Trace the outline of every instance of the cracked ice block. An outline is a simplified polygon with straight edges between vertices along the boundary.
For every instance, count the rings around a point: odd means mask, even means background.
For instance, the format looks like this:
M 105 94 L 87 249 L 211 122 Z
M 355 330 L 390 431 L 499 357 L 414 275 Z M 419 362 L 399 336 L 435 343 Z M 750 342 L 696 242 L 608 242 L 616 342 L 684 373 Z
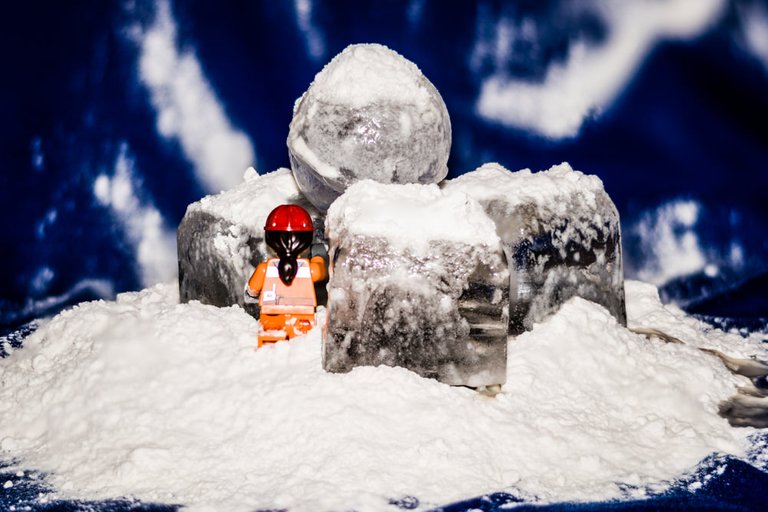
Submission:
M 491 163 L 455 179 L 444 182 L 442 186 L 445 191 L 461 190 L 480 202 L 489 216 L 495 223 L 510 265 L 510 304 L 509 329 L 512 336 L 531 329 L 534 323 L 544 320 L 571 297 L 578 296 L 604 306 L 623 326 L 626 322 L 619 215 L 599 178 L 575 171 L 565 162 L 546 171 L 532 173 L 528 170 L 510 172 L 499 165 Z
M 245 302 L 243 294 L 244 286 L 256 265 L 270 257 L 264 239 L 263 229 L 268 213 L 279 204 L 298 204 L 307 209 L 312 217 L 316 232 L 316 241 L 322 233 L 323 217 L 300 195 L 290 170 L 281 169 L 274 172 L 259 176 L 253 170 L 246 173 L 244 182 L 232 189 L 213 196 L 209 196 L 189 205 L 178 229 L 177 240 L 180 298 L 182 303 L 197 300 L 203 303 L 223 307 L 238 304 L 255 317 L 260 316 L 258 303 Z M 315 286 L 319 304 L 323 304 L 325 297 L 325 282 Z
M 322 212 L 350 185 L 365 178 L 384 183 L 438 183 L 446 176 L 451 140 L 451 128 L 447 109 L 438 91 L 413 63 L 386 47 L 375 44 L 350 45 L 319 72 L 308 89 L 296 104 L 287 142 L 292 169 L 301 191 Z
M 327 323 L 323 338 L 323 366 L 329 372 L 346 372 L 360 365 L 384 365 L 405 367 L 421 375 L 455 385 L 482 386 L 505 382 L 509 276 L 504 253 L 494 225 L 477 202 L 460 192 L 442 192 L 437 185 L 387 185 L 364 180 L 352 186 L 330 208 L 326 222 L 326 235 L 330 244 L 331 265 Z

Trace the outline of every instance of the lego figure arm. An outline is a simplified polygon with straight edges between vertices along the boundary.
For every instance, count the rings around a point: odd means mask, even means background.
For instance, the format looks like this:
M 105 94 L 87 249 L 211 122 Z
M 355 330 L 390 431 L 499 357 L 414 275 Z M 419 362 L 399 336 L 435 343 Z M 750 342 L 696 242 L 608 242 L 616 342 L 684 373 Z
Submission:
M 320 256 L 314 256 L 310 261 L 310 272 L 313 282 L 317 282 L 322 281 L 326 279 L 328 275 L 326 267 L 325 260 Z
M 262 262 L 255 269 L 245 286 L 245 296 L 246 300 L 250 299 L 258 299 L 260 293 L 264 282 L 267 266 L 267 262 Z

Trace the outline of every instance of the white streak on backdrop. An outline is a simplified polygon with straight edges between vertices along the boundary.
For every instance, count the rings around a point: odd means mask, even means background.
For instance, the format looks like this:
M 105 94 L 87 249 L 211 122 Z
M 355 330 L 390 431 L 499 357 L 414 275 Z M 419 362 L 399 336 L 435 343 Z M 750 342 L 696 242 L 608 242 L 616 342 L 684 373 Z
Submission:
M 740 4 L 738 10 L 739 18 L 742 25 L 744 44 L 746 48 L 762 65 L 768 73 L 768 7 L 760 3 L 754 3 L 752 4 Z
M 294 3 L 298 28 L 304 36 L 308 52 L 311 58 L 316 61 L 320 61 L 324 58 L 326 51 L 324 39 L 322 32 L 317 28 L 313 22 L 313 4 L 312 0 L 295 0 Z
M 99 203 L 110 210 L 124 232 L 127 240 L 134 249 L 142 284 L 148 286 L 176 278 L 177 265 L 175 233 L 166 226 L 160 213 L 152 204 L 140 199 L 141 184 L 134 172 L 134 163 L 128 152 L 128 147 L 124 143 L 115 161 L 113 176 L 101 173 L 95 180 L 93 186 L 93 193 Z
M 695 230 L 700 214 L 700 207 L 697 202 L 690 200 L 675 200 L 662 205 L 654 211 L 648 212 L 635 224 L 629 228 L 630 236 L 636 236 L 644 252 L 642 266 L 636 270 L 636 278 L 657 285 L 661 285 L 674 278 L 691 274 L 704 270 L 710 273 L 717 272 L 716 267 L 709 267 Z
M 245 134 L 233 127 L 227 117 L 223 107 L 205 76 L 196 55 L 190 50 L 178 50 L 176 27 L 168 0 L 162 0 L 157 3 L 154 23 L 143 33 L 138 36 L 140 48 L 139 70 L 140 78 L 149 91 L 152 103 L 157 112 L 156 126 L 160 135 L 167 139 L 176 141 L 193 165 L 197 176 L 207 192 L 214 193 L 231 188 L 240 183 L 245 169 L 255 163 L 255 153 L 251 142 Z
M 506 69 L 512 42 L 517 38 L 524 40 L 536 35 L 530 19 L 515 20 L 505 17 L 494 19 L 487 15 L 481 16 L 475 48 L 470 56 L 470 68 L 476 68 L 478 55 L 490 54 L 494 60 L 494 71 L 484 79 L 476 105 L 477 112 L 483 118 L 506 126 L 521 128 L 551 139 L 575 137 L 586 120 L 604 112 L 625 88 L 653 48 L 663 40 L 693 38 L 700 35 L 720 17 L 724 6 L 724 0 L 672 0 L 665 2 L 638 0 L 615 2 L 594 0 L 577 5 L 598 15 L 608 27 L 606 40 L 597 46 L 580 40 L 572 41 L 565 62 L 550 63 L 542 82 L 512 77 Z
M 423 20 L 426 0 L 411 0 L 408 5 L 407 10 L 407 17 L 411 28 L 415 28 L 420 25 Z

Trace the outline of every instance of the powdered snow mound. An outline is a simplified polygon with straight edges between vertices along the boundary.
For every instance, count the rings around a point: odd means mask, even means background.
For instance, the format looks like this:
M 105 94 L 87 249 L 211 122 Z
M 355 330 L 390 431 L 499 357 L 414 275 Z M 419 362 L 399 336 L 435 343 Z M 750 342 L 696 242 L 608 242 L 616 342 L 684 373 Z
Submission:
M 717 358 L 702 353 L 694 347 L 649 341 L 623 328 L 603 309 L 578 297 L 568 302 L 548 321 L 519 336 L 510 344 L 508 354 L 508 380 L 501 399 L 509 410 L 517 411 L 514 420 L 533 433 L 543 433 L 543 439 L 562 436 L 569 440 L 568 456 L 562 459 L 562 446 L 540 443 L 538 456 L 532 460 L 510 451 L 507 456 L 518 460 L 530 481 L 517 484 L 524 488 L 534 488 L 541 484 L 539 475 L 546 472 L 548 480 L 564 482 L 554 487 L 545 486 L 535 492 L 540 498 L 555 499 L 564 492 L 570 494 L 578 489 L 596 495 L 610 495 L 614 483 L 622 482 L 631 486 L 648 486 L 654 484 L 651 474 L 680 474 L 713 451 L 742 454 L 741 438 L 745 434 L 725 427 L 726 420 L 717 415 L 717 403 L 732 394 L 739 379 L 731 375 Z
M 565 162 L 546 171 L 533 173 L 529 170 L 510 172 L 498 164 L 488 163 L 474 171 L 443 183 L 443 189 L 449 191 L 460 190 L 480 202 L 488 215 L 493 220 L 504 247 L 510 268 L 510 308 L 509 324 L 510 334 L 520 334 L 553 313 L 568 299 L 578 296 L 603 305 L 623 325 L 626 321 L 619 213 L 597 177 L 575 171 Z
M 663 326 L 664 332 L 679 339 L 692 346 L 721 351 L 733 357 L 761 360 L 768 360 L 768 348 L 762 340 L 766 337 L 759 332 L 752 333 L 745 340 L 737 331 L 725 332 L 691 316 L 675 305 L 661 306 L 658 290 L 654 285 L 638 281 L 628 280 L 625 285 L 627 294 L 632 300 L 627 299 L 628 327 L 654 327 Z
M 259 311 L 257 303 L 245 303 L 243 289 L 255 266 L 269 257 L 268 249 L 265 244 L 263 227 L 270 210 L 281 204 L 298 204 L 306 208 L 313 217 L 320 237 L 322 232 L 323 220 L 299 192 L 290 170 L 280 169 L 274 172 L 259 176 L 252 170 L 247 171 L 243 182 L 237 187 L 214 196 L 207 196 L 189 206 L 178 228 L 177 238 L 180 296 L 182 302 L 197 300 L 203 303 L 223 307 L 238 304 L 258 318 Z M 318 300 L 324 304 L 325 288 L 323 282 L 318 288 Z
M 88 499 L 135 497 L 143 500 L 192 505 L 192 509 L 243 510 L 286 508 L 292 510 L 395 510 L 388 500 L 415 496 L 420 510 L 501 489 L 539 501 L 608 499 L 626 496 L 626 486 L 637 486 L 632 496 L 642 496 L 644 486 L 671 480 L 713 451 L 743 456 L 750 429 L 734 429 L 716 415 L 717 403 L 733 393 L 737 381 L 715 358 L 687 346 L 650 342 L 625 330 L 602 308 L 580 299 L 571 300 L 556 315 L 510 343 L 508 381 L 496 399 L 422 378 L 401 368 L 363 367 L 343 375 L 326 373 L 321 369 L 319 327 L 305 337 L 254 351 L 257 322 L 236 307 L 222 309 L 197 303 L 178 304 L 175 283 L 117 297 L 117 302 L 88 302 L 58 316 L 25 339 L 25 346 L 0 361 L 0 448 L 3 460 L 18 459 L 25 469 L 45 470 L 61 496 Z M 665 308 L 653 300 L 654 287 L 629 287 L 628 302 L 641 301 L 644 313 L 663 320 Z M 745 343 L 720 333 L 720 342 Z
M 443 192 L 435 185 L 386 185 L 367 180 L 353 185 L 330 207 L 326 221 L 326 234 L 331 244 L 330 255 L 333 262 L 329 283 L 328 324 L 324 339 L 324 368 L 334 372 L 348 372 L 355 366 L 380 364 L 405 367 L 422 375 L 455 385 L 482 386 L 500 384 L 505 380 L 505 356 L 509 305 L 507 264 L 494 225 L 478 203 L 460 191 Z
M 310 201 L 323 211 L 351 184 L 362 179 L 371 179 L 384 183 L 437 183 L 446 176 L 451 140 L 451 127 L 446 107 L 438 91 L 414 64 L 388 48 L 375 44 L 350 45 L 326 65 L 297 103 L 287 139 L 292 168 L 301 189 Z

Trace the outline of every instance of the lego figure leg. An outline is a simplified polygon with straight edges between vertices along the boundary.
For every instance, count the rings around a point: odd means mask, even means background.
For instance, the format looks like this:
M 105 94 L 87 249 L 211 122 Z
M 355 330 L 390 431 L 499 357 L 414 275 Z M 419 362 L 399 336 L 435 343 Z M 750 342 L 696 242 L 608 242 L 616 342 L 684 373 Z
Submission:
M 273 343 L 279 341 L 287 340 L 289 337 L 288 332 L 286 332 L 286 315 L 280 314 L 266 315 L 268 314 L 260 314 L 260 320 L 262 328 L 258 337 L 258 347 L 261 347 L 265 343 Z
M 284 328 L 287 333 L 289 338 L 293 338 L 305 334 L 310 331 L 315 324 L 315 319 L 313 314 L 291 314 L 286 316 L 285 326 Z

